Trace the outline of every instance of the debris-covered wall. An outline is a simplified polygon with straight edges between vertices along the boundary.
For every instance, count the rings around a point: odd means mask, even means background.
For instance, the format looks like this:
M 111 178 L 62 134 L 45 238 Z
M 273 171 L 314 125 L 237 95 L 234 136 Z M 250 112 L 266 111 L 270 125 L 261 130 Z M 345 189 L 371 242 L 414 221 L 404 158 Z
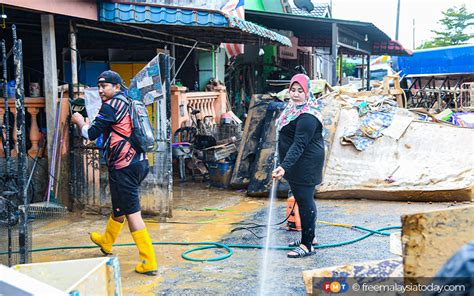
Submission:
M 404 276 L 414 280 L 426 277 L 434 277 L 448 259 L 465 244 L 474 239 L 474 206 L 425 212 L 402 216 L 402 236 L 403 252 Z
M 397 107 L 391 96 L 383 96 L 380 91 L 352 93 L 337 89 L 320 100 L 324 124 L 324 134 L 326 153 L 323 181 L 317 192 L 318 198 L 363 198 L 387 200 L 432 201 L 463 201 L 472 199 L 474 152 L 469 148 L 474 146 L 473 129 L 459 127 L 445 123 L 435 123 L 417 113 Z M 244 131 L 243 140 L 246 146 L 241 146 L 231 184 L 238 189 L 248 185 L 248 194 L 254 196 L 268 196 L 271 183 L 270 176 L 275 134 L 273 127 L 278 113 L 268 107 L 271 101 L 283 100 L 285 95 L 280 94 L 273 96 L 254 96 L 267 105 L 258 102 L 250 109 L 248 122 Z M 281 187 L 280 197 L 285 195 Z M 259 132 L 256 127 L 263 126 Z

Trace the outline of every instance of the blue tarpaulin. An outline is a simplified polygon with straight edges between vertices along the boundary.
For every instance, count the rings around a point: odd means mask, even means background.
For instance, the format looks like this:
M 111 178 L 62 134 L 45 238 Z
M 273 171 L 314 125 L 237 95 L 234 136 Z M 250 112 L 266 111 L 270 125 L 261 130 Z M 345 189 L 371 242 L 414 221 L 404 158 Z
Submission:
M 474 73 L 474 45 L 462 45 L 458 46 L 454 46 L 437 48 L 420 50 L 414 50 L 412 56 L 394 57 L 395 65 L 397 70 L 402 71 L 401 75 L 417 75 L 440 74 L 461 74 Z

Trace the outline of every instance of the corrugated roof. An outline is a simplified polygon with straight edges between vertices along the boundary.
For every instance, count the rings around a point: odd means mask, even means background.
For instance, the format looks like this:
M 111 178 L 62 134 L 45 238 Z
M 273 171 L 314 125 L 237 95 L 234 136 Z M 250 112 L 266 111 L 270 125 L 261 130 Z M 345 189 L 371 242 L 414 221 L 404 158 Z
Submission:
M 285 46 L 291 46 L 291 41 L 286 37 L 282 35 L 255 24 L 224 13 L 220 11 L 212 10 L 207 10 L 184 7 L 176 7 L 139 3 L 125 3 L 101 2 L 99 12 L 99 20 L 104 22 L 123 23 L 128 23 L 148 25 L 162 25 L 186 27 L 195 27 L 218 28 L 220 33 L 227 31 L 229 39 L 241 38 L 241 41 L 245 41 L 245 36 L 253 35 L 279 43 Z M 206 39 L 206 36 L 200 35 L 194 37 Z M 222 40 L 222 42 L 228 42 L 231 40 Z M 230 36 L 232 32 L 236 36 Z
M 355 21 L 299 15 L 271 13 L 251 10 L 246 10 L 246 17 L 250 20 L 276 30 L 286 30 L 293 31 L 294 35 L 299 38 L 299 45 L 303 46 L 324 47 L 331 47 L 332 39 L 332 25 L 337 24 L 340 30 L 350 30 L 352 34 L 358 35 L 363 38 L 359 38 L 366 46 L 371 54 L 381 55 L 385 54 L 390 55 L 411 55 L 411 51 L 403 48 L 403 46 L 396 41 L 391 40 L 387 35 L 373 24 L 366 22 Z M 354 51 L 349 48 L 345 48 L 341 45 L 341 50 Z

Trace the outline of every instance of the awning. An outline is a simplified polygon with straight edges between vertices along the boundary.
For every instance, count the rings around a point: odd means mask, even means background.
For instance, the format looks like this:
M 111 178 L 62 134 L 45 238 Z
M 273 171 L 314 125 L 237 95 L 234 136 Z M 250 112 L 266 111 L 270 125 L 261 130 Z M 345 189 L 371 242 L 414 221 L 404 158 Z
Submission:
M 199 9 L 183 7 L 175 7 L 141 3 L 128 3 L 100 2 L 99 13 L 99 20 L 105 22 L 134 24 L 150 28 L 183 37 L 192 38 L 204 42 L 216 44 L 224 43 L 255 43 L 264 42 L 287 46 L 291 46 L 291 42 L 287 37 L 250 22 L 231 16 L 220 11 Z
M 332 27 L 334 23 L 338 26 L 340 34 L 339 41 L 352 46 L 341 46 L 342 53 L 355 53 L 359 49 L 374 55 L 393 55 L 397 56 L 406 55 L 411 55 L 412 52 L 403 48 L 397 41 L 394 41 L 372 23 L 310 16 L 262 12 L 263 11 L 246 10 L 246 19 L 262 25 L 269 28 L 279 30 L 290 30 L 298 37 L 300 46 L 323 47 L 331 47 L 332 41 Z M 342 34 L 344 38 L 340 38 Z
M 394 40 L 390 40 L 388 41 L 382 41 L 374 42 L 372 46 L 372 54 L 375 55 L 384 55 L 397 56 L 412 55 L 413 53 L 411 50 L 405 49 L 403 47 L 398 41 Z M 405 54 L 398 54 L 400 53 L 407 53 Z

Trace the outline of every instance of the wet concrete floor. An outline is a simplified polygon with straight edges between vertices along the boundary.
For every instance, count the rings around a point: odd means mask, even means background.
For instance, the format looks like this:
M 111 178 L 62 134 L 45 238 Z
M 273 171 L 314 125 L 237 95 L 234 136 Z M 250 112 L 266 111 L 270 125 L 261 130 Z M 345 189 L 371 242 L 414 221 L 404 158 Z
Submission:
M 155 245 L 155 250 L 159 268 L 157 277 L 144 276 L 134 273 L 134 267 L 139 259 L 136 247 L 119 247 L 114 249 L 114 255 L 119 257 L 123 291 L 126 295 L 258 295 L 261 262 L 263 251 L 258 249 L 233 249 L 234 254 L 226 260 L 210 262 L 194 262 L 181 259 L 181 254 L 191 246 Z M 242 226 L 234 223 L 266 223 L 268 198 L 247 198 L 244 192 L 210 188 L 204 183 L 176 183 L 174 187 L 173 217 L 166 222 L 159 222 L 151 217 L 145 220 L 153 241 L 158 242 L 191 242 L 216 241 L 231 244 L 240 244 L 263 245 L 265 240 L 255 236 L 264 236 L 265 232 L 263 228 L 250 229 L 257 235 L 245 230 L 231 232 L 235 227 Z M 301 271 L 337 265 L 397 257 L 389 252 L 389 237 L 372 236 L 360 242 L 341 247 L 318 250 L 316 255 L 300 259 L 286 259 L 286 251 L 275 251 L 270 253 L 270 266 L 267 276 L 268 280 L 266 293 L 274 295 L 305 295 Z M 354 200 L 317 200 L 319 220 L 357 225 L 373 229 L 391 225 L 400 225 L 400 215 L 405 214 L 464 205 L 452 203 L 418 203 Z M 87 232 L 104 230 L 108 217 L 88 215 L 71 215 L 66 218 L 38 223 L 34 226 L 33 239 L 33 248 L 78 245 L 91 245 Z M 99 249 L 81 249 L 41 252 L 33 253 L 33 262 L 42 262 L 97 257 L 101 256 Z M 317 224 L 317 237 L 320 243 L 325 244 L 349 240 L 364 234 L 351 229 Z M 280 226 L 274 226 L 272 232 L 271 245 L 285 246 L 291 240 L 298 239 L 300 234 L 296 232 L 290 232 Z M 282 221 L 285 217 L 286 200 L 278 199 L 274 208 L 275 221 Z M 194 257 L 212 257 L 226 254 L 221 250 L 207 250 L 189 254 Z M 133 243 L 132 238 L 126 225 L 116 243 Z

